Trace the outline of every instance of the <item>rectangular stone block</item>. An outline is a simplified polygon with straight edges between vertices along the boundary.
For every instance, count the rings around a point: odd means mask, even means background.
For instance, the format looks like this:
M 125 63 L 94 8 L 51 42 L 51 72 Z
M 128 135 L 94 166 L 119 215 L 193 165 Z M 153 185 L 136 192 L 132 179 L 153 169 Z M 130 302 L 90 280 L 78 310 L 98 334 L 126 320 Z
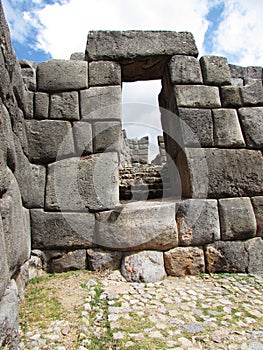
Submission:
M 243 106 L 263 106 L 263 92 L 262 81 L 260 80 L 252 80 L 249 84 L 244 86 L 240 88 L 242 102 Z
M 229 66 L 225 57 L 215 56 L 203 56 L 200 60 L 203 75 L 204 83 L 208 85 L 214 85 L 218 86 L 225 85 L 231 85 L 231 74 Z
M 113 122 L 95 122 L 93 125 L 93 146 L 94 152 L 115 151 L 120 152 L 121 144 L 121 126 L 120 122 L 116 122 L 112 121 Z
M 58 273 L 77 270 L 85 270 L 87 267 L 87 257 L 86 250 L 84 249 L 76 249 L 78 250 L 71 251 L 65 250 L 67 251 L 59 251 L 55 252 L 57 253 L 55 257 L 50 259 L 47 263 L 47 271 L 50 273 Z M 49 255 L 47 250 L 47 254 L 44 255 L 48 256 Z M 53 250 L 52 253 L 54 253 Z
M 79 109 L 78 92 L 76 91 L 72 91 L 70 92 L 65 92 L 61 93 L 51 94 L 50 101 L 50 110 L 49 119 L 54 119 L 75 120 L 79 120 L 80 118 L 79 113 Z
M 95 226 L 95 219 L 94 214 L 88 213 L 65 213 L 45 212 L 40 209 L 30 209 L 31 217 L 32 243 L 32 249 L 59 249 L 67 247 L 67 249 L 73 248 L 87 248 L 92 246 L 92 242 Z
M 178 229 L 179 242 L 179 246 L 200 246 L 211 243 L 220 239 L 220 229 L 218 211 L 217 200 L 197 199 L 191 199 L 187 200 L 180 201 L 176 203 L 176 218 Z
M 170 75 L 171 83 L 174 84 L 202 84 L 203 82 L 202 78 L 201 69 L 199 62 L 197 59 L 191 56 L 187 56 L 175 55 L 177 56 L 173 56 L 168 64 Z
M 45 206 L 46 210 L 51 210 L 72 211 L 102 210 L 114 208 L 118 205 L 119 201 L 118 158 L 117 153 L 111 152 L 89 155 L 82 158 L 72 158 L 63 160 L 53 163 L 48 166 L 48 176 L 47 181 Z
M 43 164 L 54 162 L 58 158 L 70 156 L 74 155 L 74 143 L 73 139 L 72 128 L 70 122 L 64 121 L 57 121 L 45 120 L 39 121 L 33 120 L 29 120 L 25 122 L 25 123 L 29 149 L 29 160 L 34 163 Z
M 178 241 L 177 228 L 175 220 L 175 204 L 167 202 L 154 203 L 146 202 L 134 202 L 128 204 L 122 208 L 96 213 L 97 226 L 97 230 L 94 243 L 105 248 L 127 251 L 132 250 L 142 250 L 147 249 L 166 250 L 174 247 L 178 245 Z
M 256 235 L 256 221 L 252 205 L 250 200 L 247 196 L 242 198 L 235 198 L 219 199 L 219 206 L 220 218 L 221 234 L 222 240 L 242 240 L 252 238 Z
M 35 106 L 34 117 L 36 119 L 48 119 L 49 111 L 49 94 L 47 93 L 40 92 L 36 92 L 34 98 L 34 108 Z
M 34 117 L 34 95 L 35 93 L 31 91 L 27 91 L 26 94 L 26 105 L 25 118 L 28 119 L 33 119 Z
M 121 88 L 118 86 L 111 86 L 107 87 L 96 87 L 90 88 L 86 90 L 82 90 L 80 94 L 81 114 L 81 118 L 86 120 L 103 119 L 108 119 L 121 120 L 121 101 L 122 103 Z
M 245 143 L 239 121 L 237 113 L 235 109 L 214 109 L 212 115 L 213 113 L 214 133 L 214 145 L 217 147 L 245 147 Z
M 189 275 L 197 275 L 205 272 L 205 267 L 204 254 L 203 249 L 196 247 L 178 247 L 164 253 L 164 262 L 166 271 L 168 275 L 173 276 L 179 277 Z
M 222 107 L 227 108 L 238 108 L 242 106 L 241 98 L 240 93 L 240 88 L 237 86 L 222 86 L 220 90 L 221 95 L 221 99 Z
M 40 63 L 37 67 L 37 86 L 39 91 L 55 92 L 66 91 L 70 91 L 75 90 L 84 89 L 88 87 L 88 66 L 87 62 L 83 61 L 67 60 L 53 60 L 49 61 Z
M 177 105 L 179 107 L 208 108 L 216 108 L 221 107 L 221 104 L 219 95 L 219 91 L 217 87 L 198 85 L 178 85 L 174 87 L 175 99 L 176 97 Z
M 248 108 L 240 108 L 238 111 L 247 147 L 250 148 L 259 149 L 263 149 L 263 107 L 252 107 Z
M 188 32 L 151 31 L 139 31 L 134 30 L 130 31 L 89 31 L 86 49 L 86 59 L 90 61 L 106 60 L 115 61 L 129 59 L 133 59 L 137 57 L 154 56 L 170 56 L 179 54 L 181 55 L 198 56 L 198 51 L 192 34 Z
M 178 113 L 180 120 L 182 143 L 185 147 L 209 147 L 213 146 L 213 123 L 211 111 L 207 109 L 185 108 L 179 108 Z
M 116 85 L 121 85 L 121 67 L 119 63 L 110 61 L 99 61 L 95 62 L 90 62 L 89 65 L 89 86 L 95 86 Z
M 257 197 L 250 198 L 253 206 L 254 212 L 256 218 L 257 226 L 257 236 L 262 237 L 263 237 L 263 196 L 259 196 Z
M 88 155 L 93 152 L 93 146 L 92 131 L 92 127 L 91 123 L 78 121 L 73 124 L 73 130 L 74 140 L 75 144 L 76 156 L 83 156 Z

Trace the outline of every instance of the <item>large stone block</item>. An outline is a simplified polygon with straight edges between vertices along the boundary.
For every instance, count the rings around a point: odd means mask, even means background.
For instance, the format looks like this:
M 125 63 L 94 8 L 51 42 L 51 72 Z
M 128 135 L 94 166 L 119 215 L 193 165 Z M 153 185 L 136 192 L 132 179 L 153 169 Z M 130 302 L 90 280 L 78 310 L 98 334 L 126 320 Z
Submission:
M 110 119 L 121 120 L 121 104 L 122 100 L 121 93 L 121 88 L 118 86 L 111 86 L 107 87 L 94 87 L 86 90 L 82 90 L 80 94 L 81 114 L 81 118 L 89 120 L 98 119 Z
M 6 252 L 5 241 L 2 219 L 1 215 L 0 214 L 0 244 L 1 248 L 0 261 L 0 273 L 1 277 L 0 282 L 0 301 L 2 297 L 9 281 L 9 276 L 10 278 L 9 272 L 9 268 L 8 268 Z
M 49 94 L 47 93 L 40 92 L 36 92 L 34 98 L 34 107 L 35 105 L 34 118 L 37 119 L 48 119 L 49 111 Z
M 218 212 L 217 201 L 213 200 L 190 199 L 188 200 L 181 201 L 176 204 L 176 218 L 178 229 L 179 245 L 184 246 L 201 246 L 215 241 L 220 239 L 220 229 Z
M 29 151 L 29 160 L 34 163 L 40 163 L 44 164 L 48 163 L 53 162 L 58 158 L 70 156 L 74 155 L 74 143 L 73 139 L 72 128 L 70 122 L 64 121 L 58 121 L 44 120 L 40 121 L 32 120 L 26 120 L 26 130 L 28 139 Z
M 242 104 L 241 99 L 240 92 L 240 88 L 237 86 L 222 86 L 220 90 L 221 94 L 221 97 L 222 107 L 227 108 L 236 108 L 241 107 Z
M 63 160 L 53 163 L 48 166 L 48 176 L 47 180 L 45 208 L 48 210 L 64 210 L 68 211 L 81 210 L 101 210 L 110 209 L 115 207 L 119 204 L 118 181 L 118 160 L 117 153 L 107 152 L 108 153 L 95 154 L 81 158 L 72 158 Z
M 205 271 L 205 267 L 204 254 L 203 249 L 196 247 L 178 247 L 164 253 L 164 258 L 165 268 L 168 275 L 174 276 L 197 275 Z
M 18 349 L 19 336 L 18 333 L 19 328 L 18 319 L 18 293 L 16 284 L 13 279 L 9 284 L 3 297 L 0 302 L 0 348 L 4 350 L 7 349 L 14 350 Z
M 173 56 L 171 60 L 168 65 L 172 84 L 201 84 L 203 83 L 202 79 L 201 68 L 198 60 L 195 58 L 191 56 L 186 56 L 176 55 L 178 56 Z
M 80 122 L 75 122 L 73 126 L 73 132 L 75 144 L 76 155 L 78 156 L 82 156 L 88 155 L 93 152 L 93 145 L 92 130 L 92 126 L 91 124 L 87 122 L 83 122 L 79 121 Z
M 243 137 L 241 128 L 239 122 L 238 116 L 236 110 L 232 109 L 215 109 L 213 111 L 214 133 L 214 145 L 217 147 L 226 147 L 224 148 L 233 147 L 245 147 L 245 142 Z
M 205 252 L 206 264 L 206 268 L 209 273 L 220 272 L 227 272 L 234 273 L 240 272 L 244 273 L 247 272 L 248 262 L 249 256 L 245 246 L 245 242 L 241 241 L 219 241 L 215 243 L 207 246 Z
M 71 92 L 65 92 L 53 94 L 51 94 L 50 101 L 50 110 L 49 119 L 55 119 L 74 120 L 78 120 L 80 119 L 79 114 L 79 108 L 78 93 L 77 91 L 73 91 Z
M 244 197 L 242 198 L 237 198 L 219 199 L 219 206 L 220 218 L 221 232 L 222 240 L 240 240 L 252 238 L 256 235 L 256 221 L 251 202 L 249 198 Z
M 248 265 L 247 272 L 250 273 L 256 274 L 263 273 L 263 242 L 262 238 L 258 237 L 249 240 L 245 242 L 245 247 L 248 253 L 249 258 L 248 261 Z
M 43 62 L 38 65 L 37 70 L 37 86 L 39 91 L 55 92 L 64 91 L 70 91 L 75 90 L 84 89 L 88 87 L 88 66 L 87 62 L 83 61 L 67 60 L 50 60 L 52 61 Z
M 89 86 L 95 86 L 116 85 L 121 85 L 121 68 L 120 64 L 116 62 L 106 61 L 98 61 L 96 62 L 90 62 L 89 65 Z
M 185 108 L 179 108 L 178 113 L 180 120 L 181 131 L 182 143 L 185 147 L 209 147 L 213 146 L 213 123 L 211 111 L 207 109 Z
M 101 212 L 96 214 L 97 226 L 97 230 L 94 242 L 100 246 L 112 249 L 125 250 L 140 250 L 145 249 L 166 250 L 174 247 L 178 245 L 178 240 L 177 229 L 175 219 L 175 204 L 167 202 L 152 203 L 148 202 L 134 202 L 126 205 L 122 208 L 110 211 Z
M 47 264 L 47 271 L 51 273 L 59 273 L 68 271 L 81 270 L 85 270 L 87 266 L 87 261 L 86 250 L 84 249 L 77 249 L 79 250 L 69 251 L 64 252 L 62 251 L 58 251 L 56 256 L 54 259 L 50 259 Z
M 178 85 L 174 87 L 174 91 L 178 107 L 182 107 L 205 108 L 219 108 L 221 105 L 219 94 L 219 91 L 217 87 L 210 86 L 196 85 Z
M 162 252 L 154 251 L 145 251 L 141 252 L 133 252 L 125 254 L 122 263 L 121 270 L 122 274 L 126 279 L 127 281 L 132 282 L 155 282 L 164 279 L 167 275 L 164 268 L 164 261 Z
M 74 248 L 88 248 L 92 246 L 92 242 L 95 226 L 95 221 L 94 214 L 88 213 L 65 213 L 45 212 L 40 209 L 30 209 L 31 217 L 32 243 L 33 249 L 62 249 L 67 247 L 67 249 Z
M 204 82 L 205 84 L 210 85 L 214 85 L 218 86 L 225 85 L 231 85 L 231 74 L 230 69 L 228 65 L 227 60 L 225 57 L 215 56 L 203 56 L 200 60 L 200 64 L 201 64 Z
M 243 106 L 263 106 L 263 93 L 262 80 L 253 80 L 246 85 L 240 88 L 242 102 Z
M 93 249 L 88 249 L 87 251 L 88 263 L 88 268 L 93 271 L 103 271 L 116 270 L 120 268 L 122 259 L 123 253 L 118 251 L 107 251 L 97 248 Z
M 248 147 L 250 148 L 263 149 L 263 107 L 251 107 L 249 108 L 240 108 L 238 111 L 239 116 L 241 121 L 243 131 L 247 146 Z
M 257 224 L 257 236 L 262 237 L 263 237 L 263 196 L 260 196 L 256 197 L 250 198 L 253 206 Z
M 30 226 L 29 222 L 28 211 L 23 208 L 19 188 L 16 179 L 10 170 L 8 170 L 6 175 L 10 178 L 9 186 L 6 192 L 5 192 L 0 200 L 0 211 L 2 218 L 7 260 L 10 273 L 14 273 L 30 256 Z
M 93 144 L 94 152 L 115 151 L 120 152 L 121 144 L 121 126 L 120 122 L 108 121 L 110 122 L 95 122 L 93 125 Z

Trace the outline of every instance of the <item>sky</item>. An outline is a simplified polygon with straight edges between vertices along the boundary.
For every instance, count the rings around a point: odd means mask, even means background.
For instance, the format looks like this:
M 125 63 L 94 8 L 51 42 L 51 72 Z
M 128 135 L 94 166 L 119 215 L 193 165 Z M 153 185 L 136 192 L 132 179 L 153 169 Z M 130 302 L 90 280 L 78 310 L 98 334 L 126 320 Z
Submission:
M 38 63 L 51 59 L 69 59 L 72 52 L 85 52 L 87 35 L 90 30 L 160 30 L 189 31 L 193 33 L 199 52 L 199 57 L 213 54 L 227 57 L 229 63 L 245 66 L 263 66 L 263 0 L 257 0 L 103 0 L 2 0 L 3 6 L 10 29 L 13 45 L 18 58 L 28 59 Z M 153 81 L 144 83 L 124 84 L 123 89 L 124 102 L 136 102 L 157 105 L 157 97 L 161 86 L 159 81 Z M 145 120 L 150 120 L 149 116 Z

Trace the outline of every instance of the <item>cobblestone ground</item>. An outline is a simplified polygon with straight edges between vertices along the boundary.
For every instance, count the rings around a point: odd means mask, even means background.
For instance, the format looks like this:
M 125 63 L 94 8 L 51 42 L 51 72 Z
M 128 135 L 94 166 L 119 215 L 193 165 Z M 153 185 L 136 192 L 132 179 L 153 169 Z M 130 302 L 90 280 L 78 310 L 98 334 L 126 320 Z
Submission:
M 263 320 L 262 316 L 263 306 L 263 275 L 257 276 L 251 276 L 240 274 L 229 275 L 229 274 L 193 276 L 181 278 L 174 278 L 170 277 L 163 281 L 155 283 L 126 283 L 118 272 L 114 272 L 105 277 L 82 272 L 44 278 L 28 286 L 25 299 L 21 306 L 20 349 L 76 349 L 80 350 L 89 349 L 182 349 L 194 350 L 196 349 L 263 350 Z M 49 301 L 55 302 L 50 313 L 44 314 L 51 306 L 41 300 L 41 295 L 48 296 Z M 35 311 L 38 316 L 34 316 Z

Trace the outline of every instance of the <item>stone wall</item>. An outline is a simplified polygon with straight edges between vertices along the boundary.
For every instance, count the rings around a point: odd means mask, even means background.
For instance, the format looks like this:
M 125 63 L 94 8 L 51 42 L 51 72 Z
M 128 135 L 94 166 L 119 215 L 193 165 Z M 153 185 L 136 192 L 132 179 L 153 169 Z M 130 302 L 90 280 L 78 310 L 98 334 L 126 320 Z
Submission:
M 121 150 L 120 153 L 120 167 L 123 168 L 128 167 L 132 167 L 134 163 L 135 164 L 148 164 L 149 143 L 148 136 L 143 137 L 139 139 L 138 138 L 134 139 L 128 139 L 125 130 L 122 130 Z
M 203 272 L 263 272 L 263 219 L 262 156 L 263 112 L 262 67 L 230 67 L 224 57 L 205 56 L 197 60 L 198 52 L 192 34 L 184 32 L 89 32 L 85 56 L 74 55 L 72 60 L 54 60 L 38 64 L 22 61 L 20 66 L 11 47 L 9 33 L 1 7 L 0 95 L 1 99 L 0 206 L 1 271 L 0 294 L 0 339 L 2 347 L 17 348 L 17 313 L 18 289 L 23 287 L 23 275 L 28 274 L 24 262 L 29 259 L 31 248 L 44 260 L 48 271 L 60 271 L 88 268 L 92 270 L 120 268 L 127 281 L 154 281 L 169 275 L 178 276 Z M 125 81 L 156 79 L 162 78 L 162 90 L 159 97 L 165 146 L 168 157 L 169 176 L 172 183 L 174 198 L 119 204 L 119 171 L 121 140 L 121 84 Z

